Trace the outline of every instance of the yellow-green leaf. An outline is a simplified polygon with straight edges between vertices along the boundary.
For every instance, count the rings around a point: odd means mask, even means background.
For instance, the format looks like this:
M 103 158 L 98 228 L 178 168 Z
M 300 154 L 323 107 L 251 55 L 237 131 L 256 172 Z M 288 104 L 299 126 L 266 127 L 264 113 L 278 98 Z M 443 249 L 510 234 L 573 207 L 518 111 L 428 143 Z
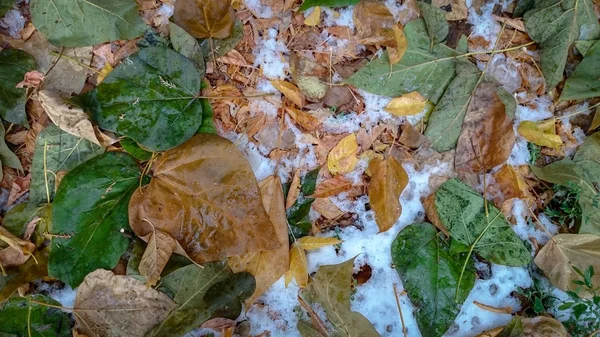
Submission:
M 415 115 L 421 112 L 425 107 L 427 99 L 418 92 L 414 91 L 395 98 L 383 109 L 386 111 L 394 115 L 399 116 L 404 116 Z
M 563 143 L 561 138 L 556 133 L 554 118 L 540 122 L 524 121 L 519 124 L 517 132 L 530 142 L 540 146 L 555 148 L 560 147 Z

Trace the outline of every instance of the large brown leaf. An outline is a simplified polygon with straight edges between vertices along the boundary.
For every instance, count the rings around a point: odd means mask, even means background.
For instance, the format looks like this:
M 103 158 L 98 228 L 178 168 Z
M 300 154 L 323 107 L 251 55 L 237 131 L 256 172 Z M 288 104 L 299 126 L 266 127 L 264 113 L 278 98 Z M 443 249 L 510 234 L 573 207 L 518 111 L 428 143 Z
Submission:
M 397 46 L 395 38 L 394 29 L 396 22 L 391 12 L 383 3 L 370 0 L 362 1 L 355 6 L 353 12 L 353 19 L 357 32 L 356 37 L 359 43 L 367 45 L 383 45 L 393 47 Z
M 498 85 L 492 82 L 484 82 L 478 86 L 469 105 L 458 141 L 456 150 L 455 165 L 457 172 L 478 173 L 482 171 L 487 171 L 507 160 L 511 152 L 516 138 L 513 128 L 512 117 L 507 114 L 505 104 L 497 93 Z
M 235 273 L 246 271 L 254 275 L 256 282 L 256 288 L 254 293 L 246 302 L 247 305 L 251 305 L 274 283 L 288 270 L 289 262 L 288 225 L 285 212 L 283 191 L 280 179 L 276 174 L 268 177 L 259 183 L 263 204 L 274 225 L 277 236 L 277 240 L 281 246 L 274 250 L 252 253 L 241 256 L 230 257 L 228 260 L 229 265 Z
M 214 38 L 223 39 L 229 37 L 232 33 L 235 21 L 235 14 L 231 5 L 231 1 L 215 0 L 180 0 L 176 2 L 174 12 L 174 22 L 196 38 Z
M 401 207 L 399 199 L 402 192 L 408 184 L 408 176 L 401 164 L 392 157 L 385 159 L 374 159 L 370 162 L 369 167 L 372 177 L 368 187 L 368 194 L 372 208 L 375 213 L 375 218 L 380 231 L 381 232 L 385 231 L 391 228 L 401 215 Z
M 129 217 L 131 227 L 140 238 L 153 232 L 153 227 L 170 235 L 177 241 L 193 261 L 200 263 L 219 260 L 229 257 L 278 248 L 280 245 L 277 240 L 275 229 L 262 204 L 257 182 L 249 164 L 242 154 L 233 143 L 216 135 L 208 134 L 198 134 L 183 144 L 164 153 L 157 164 L 150 184 L 138 190 L 132 195 L 129 206 Z

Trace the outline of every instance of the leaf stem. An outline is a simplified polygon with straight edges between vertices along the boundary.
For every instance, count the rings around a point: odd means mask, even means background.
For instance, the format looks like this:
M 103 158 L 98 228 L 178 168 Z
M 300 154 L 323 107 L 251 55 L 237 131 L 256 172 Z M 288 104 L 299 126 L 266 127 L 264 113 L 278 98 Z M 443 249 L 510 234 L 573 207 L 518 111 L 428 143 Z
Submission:
M 569 118 L 576 115 L 587 112 L 587 111 L 600 106 L 600 102 L 598 103 L 593 105 L 587 108 L 585 108 L 581 110 L 579 110 L 573 113 L 562 116 L 558 116 L 554 118 L 555 120 L 558 119 Z

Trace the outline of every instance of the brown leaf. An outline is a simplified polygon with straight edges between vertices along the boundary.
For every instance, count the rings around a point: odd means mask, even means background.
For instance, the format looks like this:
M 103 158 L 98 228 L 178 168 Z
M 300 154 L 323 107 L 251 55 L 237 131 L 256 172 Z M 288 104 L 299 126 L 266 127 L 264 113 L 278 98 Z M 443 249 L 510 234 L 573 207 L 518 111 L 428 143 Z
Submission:
M 338 194 L 349 190 L 352 186 L 352 182 L 348 179 L 340 175 L 338 175 L 320 183 L 316 188 L 314 193 L 313 193 L 312 197 L 317 198 L 324 198 L 334 196 Z
M 435 193 L 431 193 L 431 194 L 423 199 L 423 204 L 427 217 L 431 223 L 447 236 L 449 237 L 450 233 L 441 221 L 437 212 L 435 205 Z
M 369 164 L 369 169 L 372 175 L 368 188 L 368 193 L 371 206 L 375 214 L 375 219 L 381 233 L 391 228 L 401 215 L 401 207 L 399 199 L 402 192 L 408 184 L 408 176 L 401 164 L 392 157 L 385 159 L 374 159 Z
M 570 336 L 561 322 L 549 317 L 543 316 L 537 316 L 539 317 L 524 318 L 518 317 L 514 319 L 520 319 L 522 323 L 522 331 L 517 331 L 519 332 L 518 336 L 527 337 L 566 337 Z M 503 327 L 498 327 L 491 330 L 486 331 L 476 336 L 477 337 L 495 337 L 500 336 L 501 333 L 505 332 Z
M 32 242 L 18 238 L 5 228 L 0 226 L 0 242 L 5 242 L 8 246 L 0 251 L 0 267 L 15 267 L 24 264 L 35 251 L 35 246 Z M 4 269 L 2 269 L 3 275 L 4 273 Z
M 353 18 L 356 29 L 356 37 L 359 43 L 366 45 L 382 45 L 396 47 L 395 36 L 393 29 L 396 25 L 395 19 L 385 4 L 377 1 L 360 1 L 354 8 L 353 13 Z
M 99 269 L 87 275 L 83 282 L 78 289 L 74 308 L 77 313 L 75 319 L 79 327 L 80 332 L 92 337 L 102 337 L 106 336 L 119 337 L 143 337 L 157 324 L 161 322 L 176 305 L 167 295 L 152 288 L 148 288 L 144 284 L 129 276 L 118 276 L 107 270 Z
M 281 80 L 272 80 L 271 82 L 274 87 L 284 94 L 285 97 L 301 108 L 305 105 L 305 97 L 298 87 L 291 83 Z
M 485 304 L 477 301 L 473 301 L 473 305 L 474 304 L 478 307 L 484 310 L 496 313 L 507 314 L 512 314 L 513 310 L 511 307 L 496 307 L 488 305 Z
M 398 140 L 400 143 L 410 148 L 418 148 L 428 139 L 416 129 L 409 123 L 404 123 L 402 126 L 402 132 Z
M 332 174 L 343 174 L 353 171 L 358 162 L 357 154 L 358 152 L 358 147 L 356 134 L 350 134 L 339 141 L 339 142 L 329 153 L 327 159 L 327 167 Z
M 339 219 L 344 213 L 332 202 L 327 198 L 316 198 L 312 204 L 312 208 L 325 218 L 329 220 Z
M 317 117 L 313 116 L 309 113 L 293 108 L 287 108 L 286 106 L 285 110 L 296 122 L 299 125 L 308 132 L 312 132 L 316 130 L 320 125 L 320 121 Z
M 138 266 L 140 274 L 146 278 L 146 286 L 155 286 L 160 278 L 160 276 L 170 257 L 176 249 L 177 243 L 171 236 L 159 230 L 154 230 L 143 239 L 148 242 L 148 244 Z
M 275 235 L 275 230 L 262 204 L 257 183 L 251 168 L 244 156 L 232 142 L 213 134 L 198 134 L 183 144 L 164 153 L 156 165 L 152 181 L 141 189 L 136 190 L 132 196 L 129 205 L 129 214 L 130 224 L 137 236 L 143 237 L 152 232 L 152 225 L 173 237 L 196 263 L 202 263 L 254 252 L 278 248 L 280 244 L 272 240 Z
M 318 331 L 321 336 L 325 336 L 325 337 L 329 336 L 329 332 L 328 332 L 327 328 L 318 315 L 307 302 L 299 296 L 297 297 L 298 301 L 304 310 L 306 310 L 309 315 L 312 324 L 314 328 Z
M 300 174 L 299 170 L 296 170 L 292 179 L 292 181 L 289 188 L 288 193 L 285 204 L 285 209 L 287 209 L 291 208 L 296 201 L 300 193 L 301 183 Z
M 534 199 L 529 190 L 529 187 L 522 173 L 518 171 L 511 165 L 503 165 L 500 169 L 492 174 L 494 180 L 492 184 L 488 183 L 487 190 L 487 195 L 492 197 L 495 203 L 499 208 L 503 202 L 512 198 L 529 199 Z
M 223 39 L 229 37 L 232 33 L 235 21 L 235 14 L 230 1 L 212 0 L 181 0 L 176 2 L 173 15 L 175 23 L 196 38 L 212 38 Z
M 283 275 L 289 269 L 289 256 L 288 227 L 284 205 L 283 189 L 279 177 L 274 175 L 268 177 L 259 183 L 260 190 L 263 204 L 275 228 L 277 239 L 281 246 L 274 250 L 270 250 L 239 256 L 230 257 L 228 260 L 229 265 L 235 273 L 243 271 L 249 272 L 255 277 L 256 283 L 256 288 L 254 294 L 245 301 L 248 306 L 252 304 Z
M 496 92 L 497 84 L 490 82 L 486 82 L 479 85 L 475 92 L 467 110 L 456 148 L 455 165 L 457 172 L 473 173 L 486 172 L 494 167 L 503 163 L 507 160 L 511 152 L 516 138 L 513 128 L 513 120 L 506 113 L 504 104 Z
M 467 5 L 465 0 L 432 0 L 431 4 L 436 7 L 440 8 L 441 7 L 445 7 L 450 6 L 450 11 L 446 13 L 446 19 L 450 21 L 456 21 L 463 20 L 467 19 L 468 11 Z

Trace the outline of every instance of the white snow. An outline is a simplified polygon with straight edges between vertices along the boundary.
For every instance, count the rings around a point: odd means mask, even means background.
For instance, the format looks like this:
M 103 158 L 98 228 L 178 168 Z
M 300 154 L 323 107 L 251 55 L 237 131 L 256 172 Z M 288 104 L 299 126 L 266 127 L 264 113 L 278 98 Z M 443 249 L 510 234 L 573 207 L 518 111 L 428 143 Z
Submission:
M 272 17 L 273 13 L 271 7 L 262 4 L 260 0 L 244 0 L 245 5 L 249 9 L 260 18 L 263 19 L 268 19 Z
M 531 218 L 526 201 L 516 198 L 513 200 L 512 213 L 516 221 L 516 225 L 512 227 L 519 237 L 524 241 L 531 242 L 530 238 L 535 239 L 538 244 L 542 245 L 549 241 L 551 237 L 558 233 L 559 227 L 551 222 L 549 220 L 543 213 L 538 217 L 539 223 L 535 223 Z M 539 228 L 544 225 L 545 231 L 543 228 Z
M 284 79 L 286 76 L 285 71 L 290 68 L 287 62 L 282 61 L 282 55 L 288 53 L 288 49 L 284 43 L 277 40 L 278 31 L 273 28 L 269 28 L 265 36 L 258 40 L 254 53 L 255 59 L 254 66 L 259 67 L 262 71 L 264 76 L 270 79 Z
M 20 31 L 24 28 L 26 20 L 19 10 L 12 9 L 8 11 L 4 16 L 0 18 L 0 27 L 7 29 L 10 36 L 14 38 L 20 38 Z
M 482 50 L 492 50 L 501 30 L 501 26 L 493 18 L 492 14 L 494 7 L 498 0 L 488 2 L 481 6 L 481 14 L 478 14 L 476 10 L 472 5 L 472 0 L 467 0 L 466 4 L 469 8 L 467 22 L 473 25 L 471 36 L 471 38 L 476 37 L 481 37 L 489 43 L 487 47 Z
M 326 7 L 322 7 L 323 22 L 326 27 L 341 26 L 350 27 L 348 28 L 354 29 L 353 12 L 354 6 L 349 6 L 337 9 L 334 9 Z

